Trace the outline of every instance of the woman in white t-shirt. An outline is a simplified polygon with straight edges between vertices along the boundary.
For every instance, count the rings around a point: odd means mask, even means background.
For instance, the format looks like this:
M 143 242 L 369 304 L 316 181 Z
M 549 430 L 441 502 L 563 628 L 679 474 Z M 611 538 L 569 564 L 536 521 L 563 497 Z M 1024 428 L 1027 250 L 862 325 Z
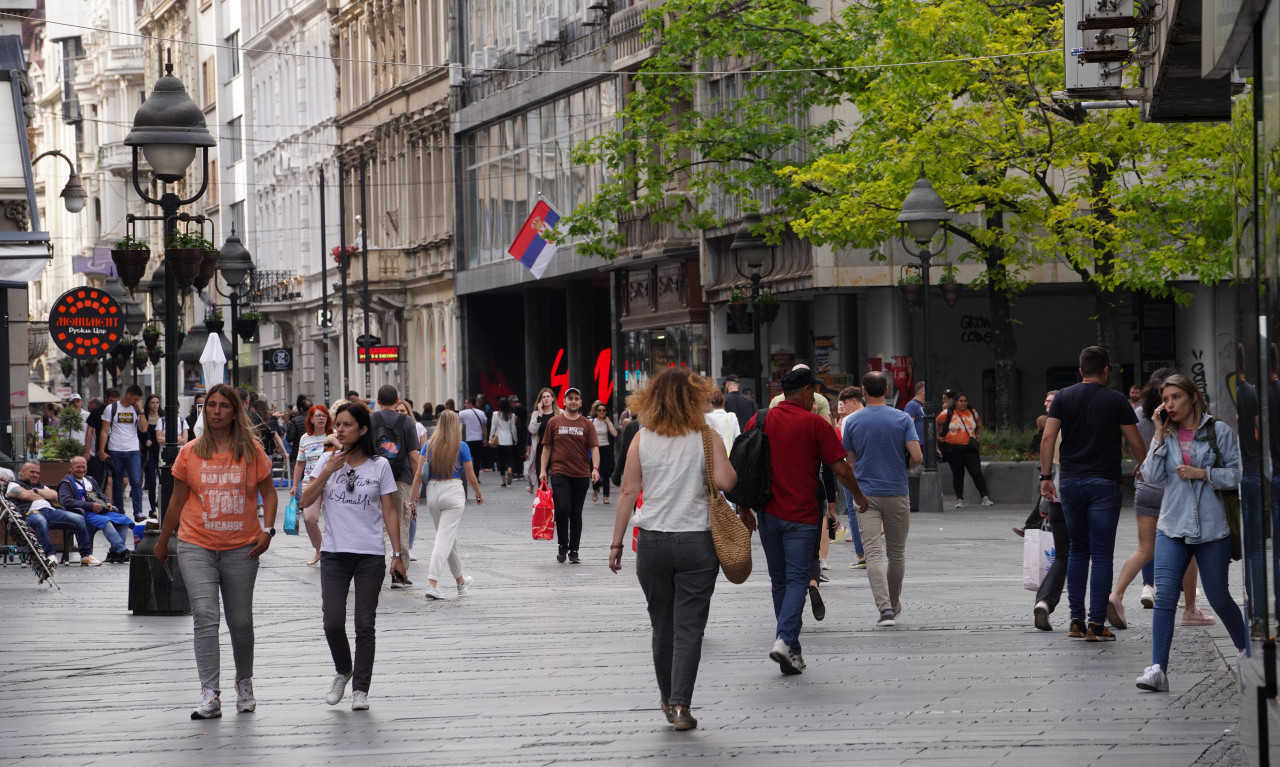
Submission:
M 705 422 L 720 438 L 724 444 L 727 452 L 731 451 L 734 442 L 741 432 L 740 426 L 736 414 L 728 413 L 725 409 L 725 399 L 723 391 L 717 388 L 711 395 L 709 399 L 711 410 L 704 414 Z
M 294 492 L 301 506 L 302 495 L 311 472 L 320 456 L 337 448 L 336 439 L 332 437 L 333 429 L 329 412 L 323 405 L 314 405 L 308 412 L 306 420 L 306 433 L 299 438 L 296 463 L 293 480 Z M 314 554 L 307 564 L 312 567 L 320 561 L 322 538 L 319 522 L 320 503 L 316 502 L 302 509 L 303 522 L 314 549 Z
M 494 446 L 503 487 L 509 486 L 512 482 L 511 475 L 517 461 L 516 450 L 518 442 L 518 423 L 508 398 L 502 396 L 498 402 L 498 409 L 493 412 L 490 419 L 490 447 Z
M 346 403 L 336 409 L 333 430 L 341 449 L 318 456 L 302 499 L 304 507 L 321 501 L 324 513 L 321 566 L 321 593 L 324 632 L 337 671 L 325 700 L 335 706 L 344 696 L 348 680 L 352 682 L 352 710 L 367 710 L 374 655 L 376 610 L 384 575 L 384 530 L 394 547 L 390 568 L 393 579 L 407 584 L 407 567 L 401 545 L 399 515 L 392 498 L 398 491 L 389 461 L 376 455 L 368 408 L 358 403 Z M 347 595 L 354 581 L 355 663 L 345 629 Z

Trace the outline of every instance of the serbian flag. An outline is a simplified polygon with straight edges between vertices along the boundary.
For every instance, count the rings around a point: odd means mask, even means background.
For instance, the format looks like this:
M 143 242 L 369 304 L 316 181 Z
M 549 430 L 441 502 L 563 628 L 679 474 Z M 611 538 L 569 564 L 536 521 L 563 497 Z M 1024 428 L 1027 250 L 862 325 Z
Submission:
M 554 229 L 562 217 L 544 200 L 540 200 L 533 208 L 508 250 L 511 255 L 518 260 L 531 272 L 535 279 L 540 279 L 556 253 L 557 246 L 542 237 L 542 232 Z

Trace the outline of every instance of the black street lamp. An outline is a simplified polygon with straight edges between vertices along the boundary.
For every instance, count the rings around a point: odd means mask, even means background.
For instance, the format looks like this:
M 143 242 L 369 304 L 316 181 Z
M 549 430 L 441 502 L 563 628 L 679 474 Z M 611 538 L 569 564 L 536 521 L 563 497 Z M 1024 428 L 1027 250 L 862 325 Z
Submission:
M 132 148 L 132 184 L 142 200 L 162 208 L 165 246 L 176 229 L 179 208 L 199 200 L 208 186 L 208 152 L 216 143 L 208 129 L 203 112 L 188 95 L 181 81 L 173 75 L 171 60 L 149 96 L 136 113 L 132 128 L 122 143 Z M 165 437 L 160 468 L 162 521 L 172 493 L 172 467 L 179 453 L 178 435 L 179 359 L 178 355 L 179 311 L 177 269 L 164 269 L 163 309 L 165 345 L 164 373 Z M 174 561 L 162 567 L 148 554 L 158 538 L 158 531 L 150 531 L 131 567 L 129 608 L 136 614 L 184 614 L 190 609 L 179 568 Z M 168 189 L 168 185 L 182 181 L 198 150 L 202 148 L 201 183 L 194 195 L 184 199 Z M 151 197 L 143 187 L 139 172 L 139 151 L 145 156 L 154 177 L 166 186 L 159 199 Z
M 232 381 L 234 386 L 239 386 L 238 342 L 239 338 L 238 322 L 239 318 L 239 302 L 247 296 L 252 286 L 252 280 L 245 281 L 255 270 L 255 266 L 248 251 L 233 228 L 220 252 L 218 262 L 218 268 L 229 290 L 225 293 L 218 289 L 218 293 L 229 299 L 232 325 L 231 341 L 232 345 Z
M 50 150 L 37 155 L 32 161 L 32 166 L 44 157 L 53 156 L 61 157 L 70 166 L 70 176 L 60 195 L 63 199 L 66 210 L 72 214 L 76 214 L 82 211 L 86 205 L 87 195 L 73 161 L 59 150 Z
M 953 216 L 921 169 L 921 175 L 905 199 L 897 220 L 901 225 L 899 239 L 908 254 L 918 257 L 921 263 L 923 287 L 923 358 L 916 369 L 920 371 L 919 379 L 930 385 L 931 331 L 929 310 L 930 298 L 930 259 L 946 251 L 945 229 L 943 241 L 937 251 L 929 248 L 937 233 Z M 936 442 L 936 403 L 927 387 L 924 405 L 925 442 L 923 446 L 924 460 L 919 489 L 919 508 L 921 512 L 942 512 L 942 501 L 938 478 Z M 908 238 L 917 245 L 917 250 L 911 247 Z
M 760 331 L 761 320 L 758 305 L 762 281 L 773 273 L 775 266 L 774 248 L 766 242 L 764 237 L 753 234 L 753 230 L 761 229 L 763 222 L 758 213 L 747 213 L 734 236 L 730 249 L 735 259 L 735 267 L 739 274 L 751 282 L 751 295 L 754 361 L 751 373 L 755 379 L 755 397 L 757 406 L 763 406 L 767 383 L 763 370 Z M 768 269 L 762 273 L 766 259 L 768 263 Z

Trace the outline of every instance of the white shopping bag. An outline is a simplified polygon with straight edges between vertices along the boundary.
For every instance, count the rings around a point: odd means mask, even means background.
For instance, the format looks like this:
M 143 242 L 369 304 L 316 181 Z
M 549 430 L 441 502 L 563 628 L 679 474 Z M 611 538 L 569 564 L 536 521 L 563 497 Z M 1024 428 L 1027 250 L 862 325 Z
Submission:
M 1034 592 L 1038 590 L 1049 569 L 1052 565 L 1056 555 L 1052 532 L 1048 529 L 1037 530 L 1033 529 L 1025 529 L 1023 560 L 1023 581 L 1024 589 Z

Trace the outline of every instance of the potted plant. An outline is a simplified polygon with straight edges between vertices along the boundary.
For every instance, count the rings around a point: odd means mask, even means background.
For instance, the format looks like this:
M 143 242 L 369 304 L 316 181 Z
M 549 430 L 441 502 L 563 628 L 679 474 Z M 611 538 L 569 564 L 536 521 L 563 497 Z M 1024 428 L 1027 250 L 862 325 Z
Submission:
M 748 304 L 749 298 L 747 293 L 741 288 L 734 288 L 730 293 L 728 300 L 728 309 L 731 316 L 738 325 L 745 323 L 748 311 Z
M 351 258 L 360 252 L 355 245 L 342 246 L 338 245 L 331 248 L 331 255 L 335 263 L 344 273 L 349 267 Z
M 58 364 L 65 378 L 69 379 L 73 373 L 75 364 L 74 360 L 68 357 L 61 358 Z
M 235 332 L 244 343 L 251 343 L 256 338 L 260 321 L 260 313 L 255 310 L 249 310 L 240 313 L 235 323 Z
M 55 488 L 69 472 L 69 462 L 74 457 L 84 455 L 86 450 L 84 441 L 70 438 L 71 433 L 83 427 L 83 417 L 79 408 L 68 405 L 59 412 L 56 424 L 46 429 L 45 437 L 39 452 L 41 463 L 41 483 Z
M 161 333 L 158 327 L 154 325 L 149 325 L 144 328 L 142 335 L 145 346 L 148 351 L 156 349 L 158 345 Z
M 111 352 L 112 357 L 115 362 L 116 369 L 123 369 L 126 365 L 127 361 L 133 354 L 135 344 L 133 340 L 123 338 Z
M 948 307 L 954 307 L 958 300 L 961 287 L 955 275 L 954 267 L 950 265 L 946 265 L 943 270 L 939 279 L 940 290 L 944 301 Z
M 215 249 L 210 249 L 205 252 L 198 273 L 193 281 L 192 285 L 198 290 L 204 290 L 216 276 L 217 266 L 219 255 L 219 251 Z
M 216 264 L 216 250 L 211 242 L 204 237 L 201 231 L 173 231 L 166 240 L 165 261 L 172 271 L 179 287 L 184 288 L 191 287 L 199 275 L 204 261 L 212 251 L 215 255 L 211 256 Z
M 765 323 L 771 323 L 776 320 L 780 310 L 780 306 L 776 294 L 768 291 L 762 291 L 755 297 L 755 311 L 760 322 Z
M 205 324 L 210 333 L 218 333 L 222 331 L 225 325 L 223 316 L 219 310 L 215 308 L 205 317 Z
M 158 365 L 164 356 L 163 351 L 157 348 L 148 351 L 148 359 L 152 365 Z
M 921 274 L 915 271 L 911 271 L 900 277 L 898 281 L 898 287 L 908 308 L 908 309 L 917 309 L 922 303 L 924 286 Z
M 111 256 L 120 280 L 127 289 L 132 290 L 140 283 L 150 258 L 150 251 L 149 246 L 146 242 L 135 239 L 131 236 L 127 236 L 116 242 L 111 250 Z

